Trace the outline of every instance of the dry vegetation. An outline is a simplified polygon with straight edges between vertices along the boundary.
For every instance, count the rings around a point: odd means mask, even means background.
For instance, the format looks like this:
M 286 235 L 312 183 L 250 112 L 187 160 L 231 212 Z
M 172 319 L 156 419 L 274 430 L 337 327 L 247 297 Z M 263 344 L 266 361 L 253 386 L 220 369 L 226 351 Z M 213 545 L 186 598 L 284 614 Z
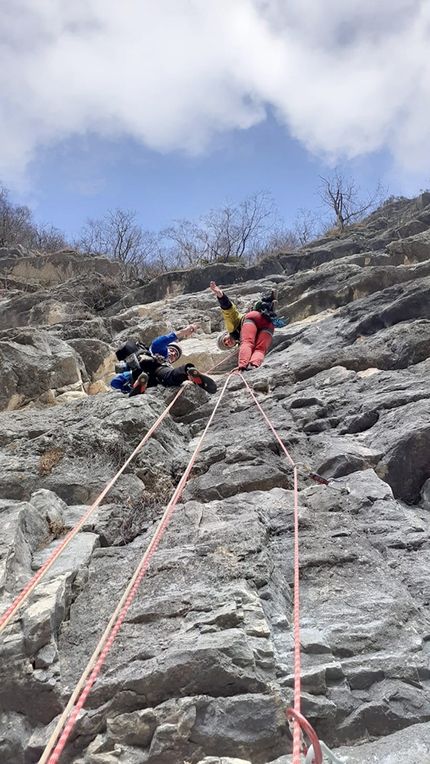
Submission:
M 63 451 L 59 448 L 55 447 L 46 451 L 40 456 L 39 461 L 38 471 L 40 476 L 46 476 L 50 474 L 52 470 L 59 462 L 63 456 Z

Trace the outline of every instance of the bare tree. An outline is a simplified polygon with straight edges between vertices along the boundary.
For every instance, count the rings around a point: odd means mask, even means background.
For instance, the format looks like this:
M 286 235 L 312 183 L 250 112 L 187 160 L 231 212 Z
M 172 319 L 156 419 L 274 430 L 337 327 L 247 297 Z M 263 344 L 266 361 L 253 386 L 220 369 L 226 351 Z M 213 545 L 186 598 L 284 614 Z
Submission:
M 52 252 L 63 248 L 67 245 L 64 233 L 51 225 L 35 223 L 32 211 L 27 206 L 15 205 L 10 200 L 8 191 L 0 183 L 0 246 L 10 246 L 21 245 L 29 249 L 37 250 L 41 252 Z
M 270 236 L 279 227 L 280 222 L 275 203 L 267 191 L 260 191 L 245 198 L 242 202 L 235 204 L 228 202 L 205 215 L 201 216 L 197 224 L 186 220 L 176 220 L 173 225 L 165 229 L 161 234 L 167 239 L 173 242 L 177 260 L 187 266 L 218 261 L 223 262 L 240 259 L 249 260 L 260 254 L 265 247 Z
M 276 206 L 268 192 L 260 191 L 249 196 L 235 206 L 228 203 L 217 210 L 214 210 L 202 218 L 204 234 L 203 240 L 205 244 L 205 256 L 209 261 L 218 260 L 226 261 L 238 258 L 242 259 L 255 257 L 265 245 L 267 240 L 279 223 Z
M 136 210 L 111 209 L 100 219 L 88 219 L 82 229 L 78 238 L 75 242 L 75 246 L 81 251 L 87 254 L 107 256 L 133 268 L 136 272 L 143 273 L 147 264 L 158 258 L 159 252 L 159 236 L 153 232 L 144 230 L 136 222 Z
M 204 247 L 200 239 L 198 225 L 186 219 L 178 219 L 173 221 L 173 224 L 162 230 L 161 237 L 173 243 L 168 251 L 171 261 L 178 267 L 189 267 L 195 265 L 201 260 L 204 255 Z
M 332 176 L 328 178 L 320 176 L 321 182 L 318 191 L 322 204 L 335 214 L 336 222 L 340 232 L 343 232 L 346 226 L 363 218 L 366 213 L 373 210 L 382 202 L 386 192 L 379 182 L 374 194 L 368 194 L 363 198 L 360 194 L 360 190 L 353 178 L 345 176 L 336 169 Z
M 126 263 L 134 260 L 137 253 L 140 249 L 142 230 L 134 223 L 136 212 L 132 211 L 125 211 L 118 208 L 114 210 L 110 209 L 101 219 L 88 218 L 86 223 L 81 230 L 79 238 L 76 242 L 81 250 L 87 254 L 108 256 L 121 262 Z
M 34 225 L 31 210 L 25 206 L 14 205 L 9 198 L 9 192 L 0 184 L 0 246 L 11 246 L 19 244 L 27 246 Z
M 290 253 L 296 250 L 299 246 L 299 241 L 294 231 L 290 229 L 281 227 L 275 229 L 266 237 L 261 242 L 257 256 L 259 260 L 272 254 L 286 253 Z
M 34 230 L 32 233 L 30 247 L 39 251 L 47 253 L 57 252 L 68 247 L 68 244 L 62 231 L 52 225 L 46 224 L 40 224 L 35 226 Z
M 322 234 L 323 226 L 320 217 L 310 210 L 305 208 L 300 208 L 296 214 L 293 224 L 293 232 L 297 239 L 299 246 L 303 246 L 309 242 L 317 238 Z

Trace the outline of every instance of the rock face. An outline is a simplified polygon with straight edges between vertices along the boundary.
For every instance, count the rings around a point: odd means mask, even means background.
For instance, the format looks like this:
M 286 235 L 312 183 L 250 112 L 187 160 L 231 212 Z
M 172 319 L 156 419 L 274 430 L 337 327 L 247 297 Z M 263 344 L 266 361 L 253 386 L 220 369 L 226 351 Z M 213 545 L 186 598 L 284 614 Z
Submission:
M 74 250 L 65 250 L 49 254 L 42 254 L 34 252 L 27 252 L 20 246 L 11 249 L 0 247 L 0 274 L 4 281 L 13 283 L 19 281 L 27 285 L 36 284 L 47 286 L 53 286 L 64 282 L 81 274 L 88 274 L 97 273 L 117 279 L 121 274 L 121 265 L 102 257 L 87 257 Z
M 430 423 L 430 194 L 391 202 L 340 238 L 321 239 L 301 253 L 277 255 L 252 268 L 219 266 L 168 274 L 147 285 L 121 288 L 98 274 L 37 291 L 6 290 L 0 303 L 2 386 L 1 398 L 0 609 L 2 613 L 75 525 L 172 400 L 177 390 L 157 388 L 131 399 L 109 390 L 115 347 L 129 335 L 149 344 L 156 335 L 201 320 L 198 336 L 183 342 L 184 358 L 207 370 L 224 359 L 214 343 L 223 319 L 207 283 L 215 278 L 243 310 L 265 290 L 278 287 L 279 312 L 291 321 L 277 332 L 262 368 L 245 374 L 247 383 L 298 467 L 301 598 L 302 711 L 327 745 L 354 761 L 428 764 L 430 732 Z M 63 752 L 63 764 L 288 764 L 292 744 L 284 712 L 293 703 L 294 655 L 292 612 L 294 567 L 293 468 L 242 380 L 233 374 L 197 456 L 191 475 Z M 6 764 L 36 763 L 148 544 L 205 428 L 217 398 L 188 384 L 172 409 L 0 635 L 0 760 Z M 214 371 L 220 389 L 235 361 L 230 360 Z M 310 480 L 309 471 L 327 479 L 329 486 Z

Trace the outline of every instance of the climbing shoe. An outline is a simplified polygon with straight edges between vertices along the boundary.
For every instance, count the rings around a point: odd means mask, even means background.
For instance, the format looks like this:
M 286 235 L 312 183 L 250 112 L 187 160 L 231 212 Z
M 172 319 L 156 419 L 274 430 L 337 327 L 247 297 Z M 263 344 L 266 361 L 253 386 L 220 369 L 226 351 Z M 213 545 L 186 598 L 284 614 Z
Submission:
M 215 382 L 208 376 L 203 374 L 193 367 L 187 368 L 187 375 L 189 380 L 203 388 L 207 392 L 211 394 L 215 393 L 217 390 L 217 386 Z
M 148 374 L 144 372 L 141 372 L 135 382 L 134 382 L 132 391 L 129 393 L 129 397 L 135 395 L 144 393 L 146 389 L 148 380 Z
M 269 303 L 274 301 L 277 302 L 277 289 L 273 289 L 270 293 L 267 294 L 262 296 L 261 299 L 263 302 L 267 302 Z

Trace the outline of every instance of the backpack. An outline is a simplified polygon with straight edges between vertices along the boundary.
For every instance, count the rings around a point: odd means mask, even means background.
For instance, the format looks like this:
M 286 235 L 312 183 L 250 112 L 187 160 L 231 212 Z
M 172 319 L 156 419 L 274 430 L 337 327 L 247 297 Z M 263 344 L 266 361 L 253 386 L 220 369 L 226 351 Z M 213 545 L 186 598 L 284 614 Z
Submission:
M 149 352 L 149 350 L 146 346 L 141 343 L 136 343 L 135 341 L 131 340 L 124 343 L 115 351 L 118 361 L 125 361 L 127 357 L 140 352 Z
M 151 355 L 149 349 L 143 344 L 130 340 L 122 344 L 115 352 L 117 358 L 120 363 L 124 363 L 126 368 L 133 370 L 139 367 L 139 355 Z
M 258 311 L 269 320 L 272 321 L 276 318 L 276 313 L 275 311 L 277 303 L 276 296 L 276 290 L 272 290 L 270 294 L 262 296 L 261 300 L 257 301 L 254 306 L 254 310 Z

